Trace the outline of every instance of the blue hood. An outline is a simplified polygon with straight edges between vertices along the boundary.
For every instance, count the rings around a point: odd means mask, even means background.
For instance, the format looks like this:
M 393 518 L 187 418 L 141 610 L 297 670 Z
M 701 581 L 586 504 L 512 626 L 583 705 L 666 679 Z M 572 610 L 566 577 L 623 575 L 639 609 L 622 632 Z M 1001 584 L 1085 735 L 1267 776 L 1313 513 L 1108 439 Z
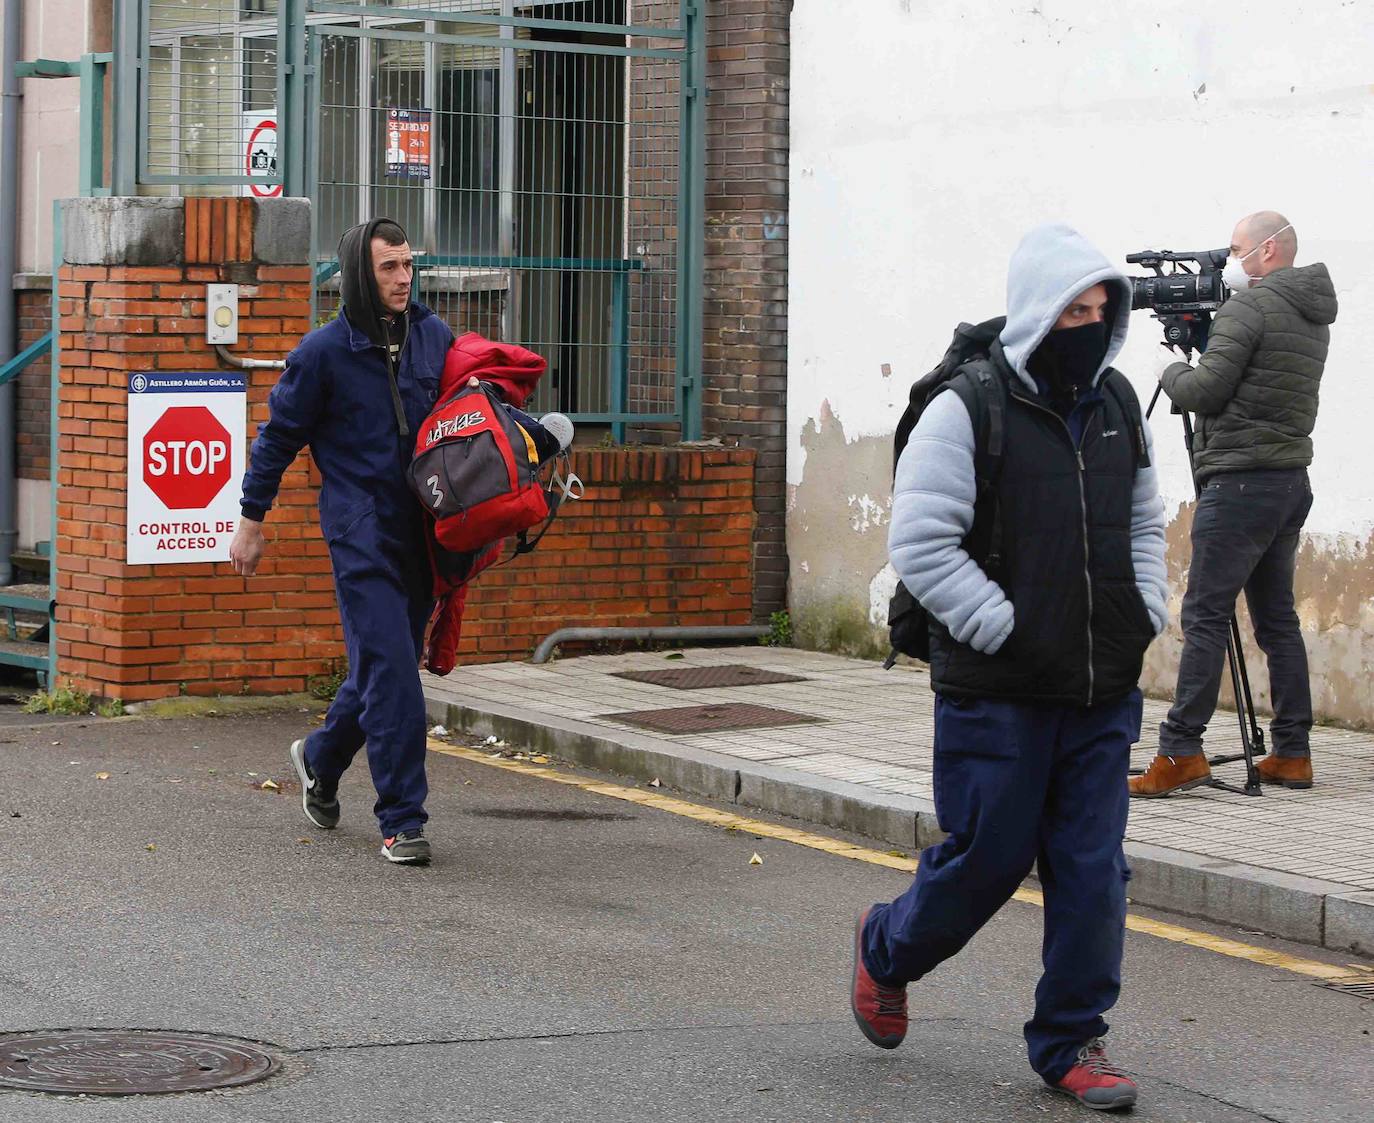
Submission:
M 1112 318 L 1106 354 L 1097 373 L 1098 379 L 1122 348 L 1127 334 L 1133 293 L 1129 280 L 1095 247 L 1073 229 L 1063 224 L 1049 224 L 1032 229 L 1023 239 L 1010 260 L 1007 284 L 1007 322 L 999 337 L 1007 361 L 1030 390 L 1036 390 L 1035 379 L 1027 372 L 1027 362 L 1072 299 L 1091 286 L 1103 282 L 1116 297 L 1109 309 Z

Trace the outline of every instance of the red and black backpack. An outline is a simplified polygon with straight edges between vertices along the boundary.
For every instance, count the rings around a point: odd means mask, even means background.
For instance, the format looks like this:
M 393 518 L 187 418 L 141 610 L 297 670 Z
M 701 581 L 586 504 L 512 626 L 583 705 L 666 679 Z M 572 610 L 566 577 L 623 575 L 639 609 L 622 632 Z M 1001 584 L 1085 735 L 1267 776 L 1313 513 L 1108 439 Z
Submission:
M 476 575 L 499 562 L 508 537 L 516 541 L 514 556 L 531 551 L 550 525 L 564 496 L 580 497 L 581 485 L 569 469 L 566 452 L 557 455 L 566 483 L 554 470 L 547 485 L 541 481 L 540 462 L 534 436 L 521 426 L 522 408 L 548 367 L 541 357 L 517 345 L 492 341 L 470 331 L 459 337 L 450 348 L 441 377 L 439 399 L 419 434 L 409 474 L 412 489 L 431 517 L 429 545 L 437 601 L 425 649 L 425 665 L 433 674 L 446 675 L 456 665 L 467 588 Z M 543 520 L 544 527 L 531 538 L 531 531 Z
M 558 498 L 539 481 L 539 459 L 532 436 L 520 426 L 495 389 L 475 377 L 432 410 L 418 438 L 410 471 L 411 486 L 434 520 L 434 538 L 441 548 L 456 553 L 473 553 L 507 538 L 517 538 L 517 554 L 533 549 L 526 532 L 555 514 Z

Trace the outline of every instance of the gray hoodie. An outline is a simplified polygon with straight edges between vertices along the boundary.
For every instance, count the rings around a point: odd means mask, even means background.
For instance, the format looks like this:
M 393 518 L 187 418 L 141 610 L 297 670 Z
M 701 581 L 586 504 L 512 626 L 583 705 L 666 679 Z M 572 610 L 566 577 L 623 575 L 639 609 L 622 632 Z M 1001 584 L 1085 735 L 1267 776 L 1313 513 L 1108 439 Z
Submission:
M 894 569 L 916 599 L 949 630 L 954 639 L 988 655 L 997 652 L 1016 625 L 1013 604 L 961 546 L 973 525 L 976 484 L 974 466 L 975 442 L 971 418 L 957 394 L 941 393 L 926 407 L 898 462 L 894 487 L 888 551 Z M 1131 283 L 1092 245 L 1066 225 L 1045 225 L 1028 232 L 1011 258 L 1007 287 L 1007 323 L 999 337 L 1006 359 L 1029 390 L 1036 392 L 1035 381 L 1026 368 L 1027 361 L 1074 297 L 1099 281 L 1117 290 L 1107 350 L 1095 381 L 1099 381 L 1125 341 L 1130 313 Z M 1132 560 L 1142 597 L 1157 634 L 1167 625 L 1167 572 L 1165 567 L 1164 514 L 1153 465 L 1137 469 L 1132 495 Z M 1153 443 L 1146 423 L 1146 440 L 1153 461 Z

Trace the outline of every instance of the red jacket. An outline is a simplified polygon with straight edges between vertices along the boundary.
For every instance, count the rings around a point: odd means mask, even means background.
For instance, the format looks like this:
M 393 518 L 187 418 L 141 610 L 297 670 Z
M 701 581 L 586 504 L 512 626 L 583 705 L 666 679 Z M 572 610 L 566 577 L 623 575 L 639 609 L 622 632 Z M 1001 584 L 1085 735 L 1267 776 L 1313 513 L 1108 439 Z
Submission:
M 509 405 L 522 408 L 548 367 L 543 358 L 517 345 L 491 341 L 472 331 L 457 338 L 448 351 L 440 382 L 438 402 L 446 401 L 469 380 L 475 378 L 494 386 Z M 467 587 L 479 573 L 499 561 L 504 543 L 497 542 L 477 555 L 461 580 L 455 581 L 444 576 L 439 565 L 435 566 L 434 591 L 437 601 L 431 621 L 424 661 L 426 669 L 439 676 L 448 674 L 455 667 Z M 431 557 L 441 548 L 433 541 L 431 524 Z

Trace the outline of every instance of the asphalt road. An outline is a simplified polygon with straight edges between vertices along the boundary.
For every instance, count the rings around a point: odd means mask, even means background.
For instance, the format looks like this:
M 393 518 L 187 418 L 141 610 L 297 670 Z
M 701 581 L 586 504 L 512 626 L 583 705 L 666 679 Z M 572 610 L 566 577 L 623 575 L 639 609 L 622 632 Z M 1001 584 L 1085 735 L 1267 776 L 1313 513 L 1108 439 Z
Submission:
M 861 1038 L 847 1011 L 850 927 L 857 906 L 901 892 L 907 875 L 448 757 L 431 757 L 430 835 L 438 855 L 430 869 L 394 868 L 379 858 L 363 761 L 343 783 L 344 820 L 338 832 L 317 832 L 303 820 L 284 749 L 312 719 L 306 714 L 0 727 L 0 1031 L 115 1026 L 218 1032 L 273 1043 L 286 1057 L 280 1075 L 241 1090 L 162 1097 L 76 1099 L 0 1090 L 0 1122 L 241 1123 L 628 1120 L 924 1120 L 957 1123 L 1085 1119 L 1087 1110 L 1044 1089 L 1026 1065 L 1020 1032 L 1037 978 L 1041 912 L 1012 902 L 967 950 L 911 990 L 913 1028 L 900 1050 L 881 1052 Z M 1373 1116 L 1374 1004 L 1318 988 L 1301 976 L 1146 936 L 1128 933 L 1125 994 L 1113 1015 L 1112 1057 L 1138 1075 L 1142 1099 L 1131 1118 L 1154 1121 L 1367 1123 Z M 1338 963 L 1341 958 L 1232 931 L 1232 937 Z

